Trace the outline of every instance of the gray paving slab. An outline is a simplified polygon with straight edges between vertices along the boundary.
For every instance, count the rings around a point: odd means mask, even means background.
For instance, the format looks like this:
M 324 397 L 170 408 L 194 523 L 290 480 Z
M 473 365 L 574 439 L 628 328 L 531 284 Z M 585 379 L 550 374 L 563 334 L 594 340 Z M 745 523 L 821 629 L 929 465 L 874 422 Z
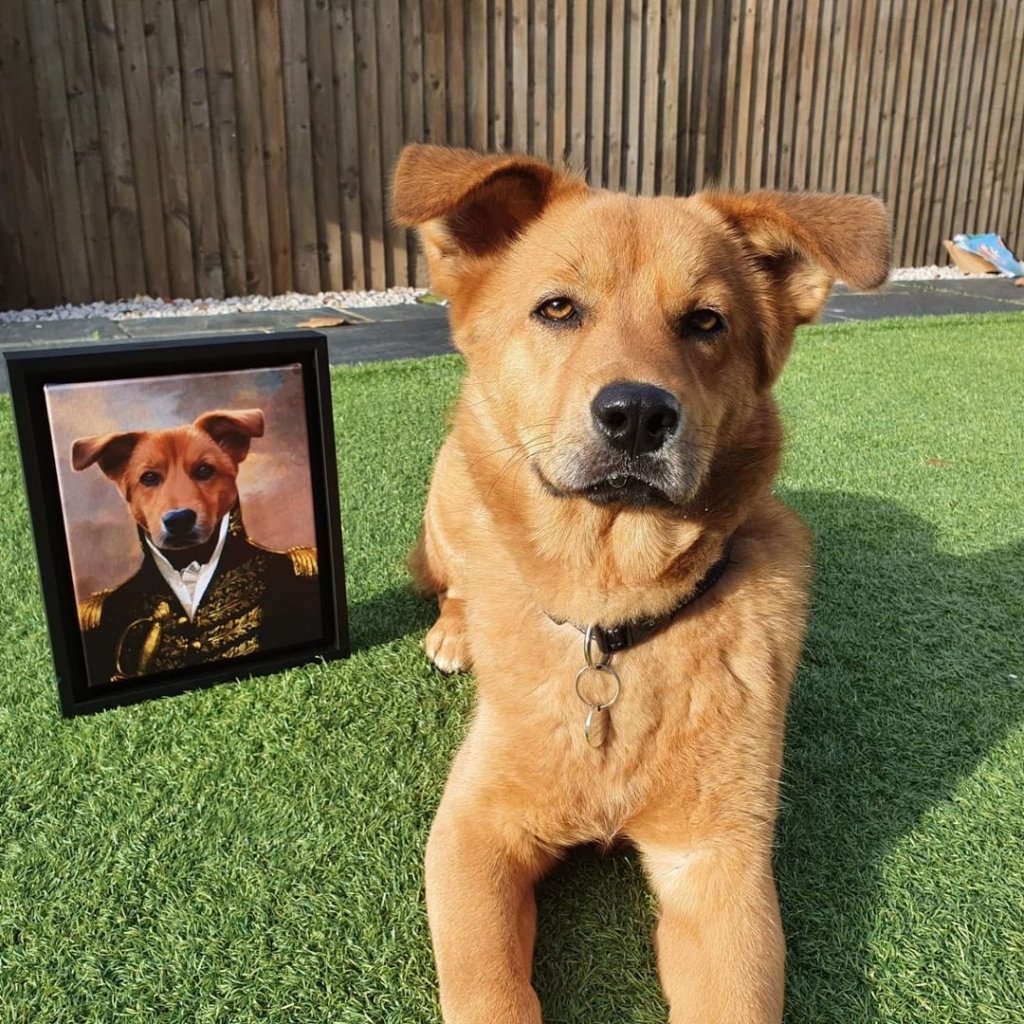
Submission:
M 54 348 L 72 344 L 92 344 L 154 340 L 173 337 L 262 332 L 291 329 L 314 316 L 345 315 L 360 322 L 349 326 L 321 329 L 327 339 L 332 363 L 352 363 L 422 357 L 454 352 L 450 342 L 447 307 L 432 304 L 368 307 L 353 311 L 323 307 L 315 309 L 127 320 L 83 319 L 0 325 L 0 350 L 26 348 Z M 888 317 L 990 312 L 1024 312 L 1024 289 L 1017 288 L 1007 279 L 985 278 L 920 282 L 896 282 L 877 293 L 854 292 L 840 285 L 835 290 L 821 319 L 824 324 Z M 7 374 L 0 364 L 0 392 L 7 391 Z

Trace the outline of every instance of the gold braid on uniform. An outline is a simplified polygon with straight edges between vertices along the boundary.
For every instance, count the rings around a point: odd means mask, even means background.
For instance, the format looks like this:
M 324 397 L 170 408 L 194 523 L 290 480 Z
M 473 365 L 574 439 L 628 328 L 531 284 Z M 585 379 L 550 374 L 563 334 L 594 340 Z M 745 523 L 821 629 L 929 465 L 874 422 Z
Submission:
M 94 593 L 84 600 L 78 603 L 78 613 L 81 631 L 86 631 L 94 629 L 100 625 L 103 605 L 106 598 L 113 590 L 106 589 Z
M 312 577 L 318 575 L 317 549 L 310 547 L 292 547 L 286 552 L 292 562 L 294 572 L 296 576 L 305 577 Z

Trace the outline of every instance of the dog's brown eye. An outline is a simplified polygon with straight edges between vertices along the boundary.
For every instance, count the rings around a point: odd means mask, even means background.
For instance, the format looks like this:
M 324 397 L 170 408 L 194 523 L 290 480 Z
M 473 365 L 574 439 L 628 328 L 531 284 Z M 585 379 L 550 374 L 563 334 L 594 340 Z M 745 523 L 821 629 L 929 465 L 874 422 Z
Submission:
M 200 465 L 194 470 L 193 475 L 196 480 L 204 481 L 210 479 L 215 473 L 215 469 L 210 465 L 205 463 Z
M 537 315 L 550 322 L 560 324 L 568 324 L 578 320 L 578 312 L 575 306 L 569 299 L 562 297 L 557 297 L 542 304 L 536 311 Z
M 716 334 L 725 329 L 725 321 L 721 314 L 714 310 L 705 308 L 699 308 L 686 315 L 683 319 L 682 326 L 684 333 L 707 336 Z
M 140 482 L 143 486 L 150 487 L 156 487 L 161 481 L 161 475 L 155 471 L 146 471 L 140 475 Z

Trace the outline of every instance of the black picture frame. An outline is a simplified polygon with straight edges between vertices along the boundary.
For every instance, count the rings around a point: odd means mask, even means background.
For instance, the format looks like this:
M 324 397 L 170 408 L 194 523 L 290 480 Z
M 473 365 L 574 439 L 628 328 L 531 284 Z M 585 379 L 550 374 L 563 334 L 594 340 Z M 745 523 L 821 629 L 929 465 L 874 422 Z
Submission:
M 161 341 L 4 352 L 55 671 L 60 711 L 68 717 L 281 670 L 315 660 L 348 657 L 349 645 L 341 525 L 327 345 L 323 335 L 309 330 L 254 334 L 193 336 Z M 102 685 L 90 684 L 59 485 L 51 424 L 43 388 L 53 385 L 265 369 L 301 365 L 316 540 L 322 635 L 314 642 L 237 656 L 203 665 L 162 671 Z

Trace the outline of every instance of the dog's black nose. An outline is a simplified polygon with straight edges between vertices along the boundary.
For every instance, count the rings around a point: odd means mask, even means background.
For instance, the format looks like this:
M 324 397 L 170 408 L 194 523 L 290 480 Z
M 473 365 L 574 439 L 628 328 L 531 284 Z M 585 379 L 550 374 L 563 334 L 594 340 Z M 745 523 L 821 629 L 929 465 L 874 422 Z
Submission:
M 617 382 L 603 388 L 591 402 L 592 417 L 597 431 L 615 449 L 635 455 L 653 452 L 659 449 L 678 427 L 680 418 L 680 405 L 671 393 L 655 385 L 636 382 Z
M 183 508 L 169 510 L 162 517 L 162 524 L 169 535 L 182 535 L 188 533 L 196 525 L 197 515 L 194 510 Z

